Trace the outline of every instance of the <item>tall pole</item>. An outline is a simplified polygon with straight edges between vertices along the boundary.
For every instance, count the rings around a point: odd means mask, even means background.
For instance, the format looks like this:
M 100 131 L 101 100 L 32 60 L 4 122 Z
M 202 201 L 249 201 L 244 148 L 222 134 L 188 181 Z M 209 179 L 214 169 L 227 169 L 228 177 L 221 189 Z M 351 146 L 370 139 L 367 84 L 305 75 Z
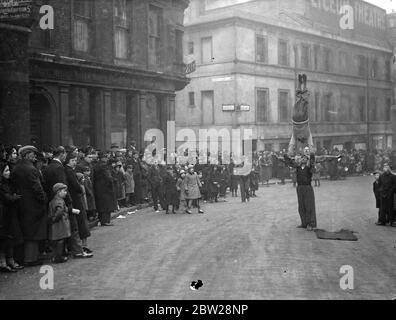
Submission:
M 369 91 L 369 57 L 368 53 L 366 58 L 367 62 L 366 78 L 366 116 L 367 136 L 367 151 L 369 152 L 371 151 L 370 126 L 370 121 L 369 104 L 369 100 L 370 96 Z

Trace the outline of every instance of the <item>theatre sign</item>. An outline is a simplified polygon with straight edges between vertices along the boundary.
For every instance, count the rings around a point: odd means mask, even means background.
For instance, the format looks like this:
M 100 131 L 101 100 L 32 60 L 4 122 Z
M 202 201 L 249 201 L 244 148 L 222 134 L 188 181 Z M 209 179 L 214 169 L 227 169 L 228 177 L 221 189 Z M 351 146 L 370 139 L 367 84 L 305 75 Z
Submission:
M 386 28 L 386 12 L 385 10 L 373 5 L 362 0 L 306 0 L 309 10 L 311 19 L 317 23 L 324 24 L 336 30 L 345 35 L 349 35 L 358 34 L 366 36 L 376 37 L 379 35 L 384 36 Z M 354 22 L 354 26 L 353 30 L 348 30 L 346 31 L 340 28 L 340 19 L 343 15 L 343 11 L 347 6 L 352 9 L 352 11 Z
M 32 0 L 0 0 L 0 22 L 10 21 L 9 22 L 22 20 L 30 18 L 32 13 Z

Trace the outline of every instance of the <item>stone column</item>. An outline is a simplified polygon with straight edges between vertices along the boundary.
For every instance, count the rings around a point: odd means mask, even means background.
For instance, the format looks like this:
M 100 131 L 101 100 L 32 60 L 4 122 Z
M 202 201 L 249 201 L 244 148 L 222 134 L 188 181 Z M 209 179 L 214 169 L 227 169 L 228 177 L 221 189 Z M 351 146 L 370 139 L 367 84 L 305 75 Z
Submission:
M 69 122 L 70 116 L 69 112 L 70 100 L 70 87 L 68 86 L 60 86 L 59 89 L 59 95 L 60 117 L 60 126 L 61 144 L 65 146 L 69 145 L 70 139 L 70 133 Z
M 103 112 L 104 126 L 103 130 L 104 138 L 104 143 L 106 150 L 110 150 L 111 146 L 111 120 L 112 100 L 112 91 L 105 88 L 104 93 L 104 99 Z

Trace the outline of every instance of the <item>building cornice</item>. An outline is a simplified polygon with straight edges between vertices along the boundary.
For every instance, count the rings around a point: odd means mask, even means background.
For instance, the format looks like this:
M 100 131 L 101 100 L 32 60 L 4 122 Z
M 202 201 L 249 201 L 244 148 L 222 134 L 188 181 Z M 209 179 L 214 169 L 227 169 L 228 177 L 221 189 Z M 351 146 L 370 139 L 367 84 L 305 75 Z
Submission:
M 213 29 L 213 27 L 219 27 L 225 24 L 240 24 L 245 26 L 251 24 L 264 27 L 276 28 L 299 34 L 313 36 L 322 39 L 326 39 L 330 41 L 334 41 L 378 51 L 382 51 L 388 53 L 392 53 L 392 50 L 388 47 L 383 47 L 376 45 L 342 37 L 333 34 L 327 33 L 303 26 L 289 25 L 280 21 L 276 21 L 270 18 L 263 16 L 256 16 L 252 15 L 248 18 L 246 18 L 246 12 L 233 11 L 231 14 L 213 15 L 204 16 L 204 17 L 191 23 L 185 23 L 185 31 L 187 35 L 190 32 L 199 31 L 203 29 Z

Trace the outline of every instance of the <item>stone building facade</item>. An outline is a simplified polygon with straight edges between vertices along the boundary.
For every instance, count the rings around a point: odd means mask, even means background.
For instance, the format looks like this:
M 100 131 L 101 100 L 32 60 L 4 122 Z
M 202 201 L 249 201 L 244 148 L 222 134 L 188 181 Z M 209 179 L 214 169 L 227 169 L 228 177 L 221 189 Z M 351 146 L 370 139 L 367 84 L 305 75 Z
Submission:
M 0 39 L 2 46 L 0 53 L 0 102 L 0 138 L 2 143 L 35 143 L 39 145 L 70 145 L 83 146 L 90 145 L 103 150 L 115 145 L 124 149 L 134 139 L 141 148 L 144 143 L 144 133 L 151 128 L 165 129 L 167 120 L 175 120 L 175 92 L 184 88 L 188 81 L 184 74 L 182 48 L 184 10 L 189 5 L 187 0 L 94 0 L 49 0 L 36 2 L 30 23 L 21 26 L 16 22 L 0 23 Z M 54 7 L 54 30 L 42 30 L 39 26 L 39 14 L 37 8 L 45 4 Z
M 191 75 L 191 83 L 176 95 L 176 121 L 179 129 L 185 128 L 246 129 L 253 129 L 253 149 L 258 150 L 286 150 L 291 134 L 291 112 L 295 98 L 296 78 L 299 73 L 307 73 L 311 95 L 310 120 L 315 146 L 319 148 L 373 148 L 384 149 L 391 146 L 394 133 L 391 119 L 392 93 L 391 71 L 392 49 L 387 39 L 386 11 L 359 0 L 351 0 L 350 3 L 354 10 L 354 30 L 347 30 L 340 27 L 339 1 L 332 1 L 329 7 L 327 1 L 305 0 L 259 1 L 255 0 L 196 0 L 191 2 L 185 16 L 185 62 L 196 61 L 197 69 Z

